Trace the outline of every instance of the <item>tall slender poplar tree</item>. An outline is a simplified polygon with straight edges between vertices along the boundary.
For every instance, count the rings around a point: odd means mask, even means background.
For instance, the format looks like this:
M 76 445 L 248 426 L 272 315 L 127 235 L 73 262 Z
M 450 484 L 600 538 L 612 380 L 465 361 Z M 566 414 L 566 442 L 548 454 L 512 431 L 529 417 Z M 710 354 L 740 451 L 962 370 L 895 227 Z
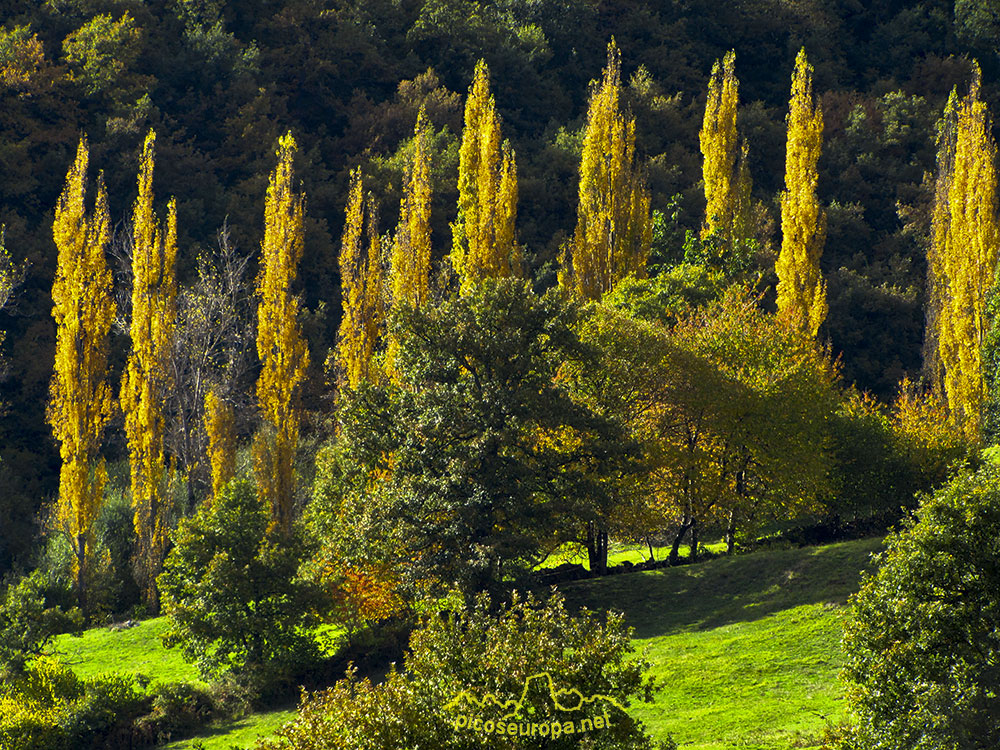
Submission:
M 255 472 L 260 496 L 271 504 L 272 528 L 285 532 L 291 527 L 294 493 L 294 458 L 298 442 L 300 415 L 296 400 L 298 386 L 305 380 L 309 359 L 309 352 L 298 322 L 299 302 L 291 291 L 303 250 L 304 197 L 293 190 L 293 158 L 296 151 L 295 141 L 290 132 L 280 139 L 277 153 L 278 164 L 270 176 L 265 203 L 265 229 L 257 294 L 259 298 L 257 348 L 262 367 L 257 383 L 257 395 L 264 426 L 255 439 L 253 448 Z
M 350 388 L 356 388 L 362 380 L 372 380 L 376 375 L 373 358 L 383 333 L 385 320 L 381 242 L 378 232 L 378 211 L 374 196 L 370 193 L 364 193 L 360 167 L 352 170 L 340 258 L 340 266 L 343 309 L 338 339 L 338 369 L 341 380 Z
M 76 158 L 67 175 L 66 184 L 56 207 L 53 234 L 58 251 L 58 264 L 52 292 L 54 318 L 57 325 L 54 368 L 47 417 L 60 448 L 61 461 L 58 517 L 73 546 L 75 585 L 81 609 L 87 609 L 86 584 L 93 541 L 92 527 L 99 511 L 107 474 L 100 450 L 103 431 L 112 413 L 113 397 L 108 380 L 109 335 L 115 312 L 112 294 L 112 276 L 104 254 L 110 239 L 110 218 L 103 176 L 99 176 L 93 213 L 88 216 L 85 207 L 89 154 L 86 139 L 81 137 Z
M 214 389 L 210 389 L 205 396 L 203 418 L 208 441 L 207 452 L 211 469 L 212 491 L 213 498 L 218 497 L 224 485 L 235 476 L 236 454 L 235 414 L 232 405 L 218 397 Z
M 574 238 L 564 247 L 561 259 L 560 281 L 585 299 L 598 299 L 626 276 L 644 277 L 652 240 L 649 194 L 640 170 L 635 163 L 635 120 L 620 111 L 620 54 L 613 40 L 608 47 L 608 59 L 602 81 L 591 96 L 581 160 L 577 222 Z
M 987 299 L 995 281 L 998 252 L 996 147 L 991 135 L 989 115 L 985 104 L 980 98 L 981 72 L 976 64 L 968 95 L 960 99 L 952 95 L 938 147 L 952 152 L 939 154 L 939 170 L 929 262 L 933 279 L 932 300 L 937 302 L 936 337 L 945 397 L 951 419 L 971 441 L 980 439 L 985 392 L 982 362 L 982 347 L 988 327 L 985 310 Z
M 414 133 L 413 158 L 400 207 L 400 217 L 393 243 L 390 267 L 391 278 L 390 288 L 393 304 L 402 303 L 417 306 L 425 305 L 429 292 L 430 254 L 431 249 L 430 228 L 431 192 L 429 150 L 430 126 L 425 110 L 421 107 L 417 119 Z
M 793 75 L 787 127 L 785 190 L 781 196 L 782 247 L 776 264 L 778 313 L 791 325 L 814 339 L 827 313 L 826 286 L 821 276 L 819 265 L 826 234 L 826 217 L 819 205 L 816 193 L 818 179 L 817 164 L 821 152 L 823 124 L 822 111 L 812 92 L 813 71 L 802 48 L 797 56 Z
M 137 573 L 148 606 L 155 611 L 158 607 L 155 579 L 161 568 L 167 545 L 167 506 L 168 480 L 163 446 L 164 430 L 163 401 L 169 382 L 167 359 L 171 345 L 176 315 L 176 291 L 175 268 L 177 247 L 176 206 L 174 199 L 169 200 L 165 224 L 161 225 L 154 213 L 152 184 L 155 152 L 155 133 L 151 130 L 144 141 L 138 177 L 138 194 L 133 211 L 131 348 L 121 386 L 121 400 L 130 459 L 131 489 L 135 528 L 138 540 Z
M 738 178 L 737 165 L 739 148 L 736 123 L 738 99 L 738 81 L 735 76 L 735 51 L 729 51 L 720 62 L 716 60 L 712 69 L 702 129 L 699 134 L 700 147 L 703 155 L 703 176 L 706 205 L 705 221 L 702 232 L 703 237 L 713 232 L 719 233 L 727 241 L 732 242 L 736 219 Z
M 389 271 L 388 288 L 392 306 L 407 305 L 416 307 L 423 306 L 428 301 L 431 250 L 430 229 L 431 194 L 429 148 L 430 124 L 422 105 L 418 113 L 413 144 L 413 160 L 408 174 L 400 207 L 400 215 L 392 245 Z M 394 365 L 398 350 L 398 341 L 390 334 L 387 338 L 385 361 L 386 372 L 391 375 L 394 371 Z
M 520 275 L 521 259 L 515 236 L 517 190 L 515 157 L 508 141 L 501 145 L 500 122 L 489 86 L 489 76 L 485 61 L 480 60 L 476 67 L 465 108 L 465 123 L 460 153 L 458 187 L 458 218 L 452 226 L 453 238 L 451 260 L 460 281 L 461 293 L 467 292 L 473 284 L 484 278 Z

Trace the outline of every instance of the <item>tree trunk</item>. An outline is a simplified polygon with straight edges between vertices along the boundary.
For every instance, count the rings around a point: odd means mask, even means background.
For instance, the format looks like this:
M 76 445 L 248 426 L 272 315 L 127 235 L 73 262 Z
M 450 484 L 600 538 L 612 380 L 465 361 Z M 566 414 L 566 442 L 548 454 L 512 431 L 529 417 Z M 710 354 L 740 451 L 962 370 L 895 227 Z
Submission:
M 608 535 L 606 530 L 600 527 L 594 522 L 588 522 L 587 533 L 587 545 L 589 566 L 592 573 L 602 575 L 606 573 L 607 569 L 608 545 Z
M 679 548 L 685 536 L 694 523 L 693 518 L 686 516 L 682 519 L 680 528 L 673 542 L 669 556 L 669 564 L 672 566 L 678 564 L 679 558 Z
M 87 610 L 86 593 L 86 580 L 87 572 L 85 567 L 86 555 L 86 536 L 82 533 L 77 536 L 76 544 L 77 568 L 77 586 L 78 604 L 81 611 L 86 614 Z
M 691 528 L 691 544 L 689 557 L 689 561 L 693 563 L 697 562 L 698 537 L 697 534 L 697 525 L 692 521 Z
M 727 555 L 733 555 L 735 550 L 735 534 L 736 528 L 735 511 L 731 509 L 729 516 L 726 534 Z

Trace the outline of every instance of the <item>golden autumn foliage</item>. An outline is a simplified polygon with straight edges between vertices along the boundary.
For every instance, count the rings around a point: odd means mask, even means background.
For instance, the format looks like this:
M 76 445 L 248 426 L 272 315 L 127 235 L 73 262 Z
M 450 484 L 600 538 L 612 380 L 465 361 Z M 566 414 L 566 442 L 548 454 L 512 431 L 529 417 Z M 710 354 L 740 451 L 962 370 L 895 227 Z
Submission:
M 152 185 L 155 151 L 155 133 L 150 131 L 145 140 L 140 161 L 137 198 L 133 208 L 132 293 L 131 349 L 121 387 L 121 400 L 130 459 L 131 493 L 138 544 L 139 576 L 148 604 L 156 608 L 155 578 L 161 567 L 167 544 L 167 471 L 164 454 L 164 418 L 162 406 L 169 383 L 167 359 L 172 342 L 176 315 L 176 289 L 175 268 L 177 247 L 176 205 L 173 199 L 168 202 L 166 221 L 162 225 L 154 214 Z
M 296 400 L 297 387 L 305 380 L 310 355 L 298 321 L 300 303 L 291 291 L 303 250 L 304 197 L 293 190 L 293 159 L 297 146 L 290 132 L 279 140 L 277 168 L 270 175 L 265 204 L 265 231 L 262 246 L 261 268 L 257 283 L 258 307 L 257 349 L 262 367 L 257 383 L 257 397 L 264 426 L 255 439 L 253 448 L 255 473 L 260 497 L 271 505 L 272 527 L 287 531 L 291 525 L 294 484 L 293 463 L 298 442 L 300 415 Z
M 826 216 L 820 207 L 816 194 L 818 178 L 817 165 L 822 145 L 823 119 L 819 103 L 814 101 L 812 89 L 812 66 L 808 64 L 803 48 L 796 58 L 787 123 L 785 190 L 781 196 L 782 245 L 776 265 L 778 313 L 788 323 L 814 339 L 827 314 L 826 287 L 820 273 L 819 262 L 825 240 Z
M 620 54 L 613 40 L 608 49 L 608 59 L 601 84 L 592 95 L 588 112 L 580 170 L 579 197 L 575 235 L 563 251 L 561 259 L 560 282 L 585 299 L 598 299 L 627 276 L 644 277 L 652 240 L 650 197 L 640 170 L 635 163 L 635 119 L 620 110 Z
M 208 442 L 207 451 L 210 464 L 212 485 L 212 497 L 216 497 L 225 485 L 235 476 L 236 458 L 235 414 L 232 406 L 217 396 L 214 390 L 209 390 L 205 397 L 203 418 Z
M 339 262 L 340 266 L 343 310 L 338 339 L 337 360 L 339 380 L 351 388 L 356 388 L 362 380 L 373 380 L 377 374 L 373 359 L 385 327 L 385 314 L 381 242 L 378 232 L 378 214 L 376 201 L 371 193 L 364 194 L 361 169 L 351 171 L 351 179 Z
M 89 153 L 86 138 L 82 138 L 55 211 L 53 235 L 58 251 L 58 264 L 52 291 L 53 305 L 52 315 L 57 325 L 54 367 L 47 418 L 60 445 L 61 464 L 58 509 L 59 524 L 67 534 L 74 549 L 74 576 L 81 605 L 85 604 L 85 580 L 93 540 L 92 527 L 100 508 L 107 475 L 100 448 L 103 431 L 112 414 L 113 398 L 108 379 L 109 334 L 116 310 L 112 296 L 112 276 L 104 255 L 110 239 L 110 219 L 103 177 L 98 178 L 94 210 L 89 216 L 85 207 Z
M 393 304 L 405 304 L 413 306 L 421 306 L 426 303 L 429 291 L 430 253 L 431 249 L 430 230 L 431 193 L 429 149 L 430 124 L 423 106 L 419 111 L 415 127 L 413 161 L 408 176 L 400 209 L 400 217 L 393 243 L 390 266 L 391 279 L 390 290 Z
M 979 439 L 985 390 L 981 352 L 989 324 L 985 312 L 988 295 L 994 283 L 998 255 L 996 146 L 990 134 L 990 120 L 985 104 L 980 98 L 981 73 L 976 65 L 968 96 L 959 99 L 953 91 L 946 110 L 939 146 L 938 175 L 932 225 L 932 241 L 928 256 L 930 282 L 928 336 L 936 342 L 939 381 L 935 383 L 943 393 L 951 420 L 971 442 Z
M 458 218 L 452 226 L 453 238 L 451 260 L 460 281 L 460 291 L 465 294 L 472 285 L 484 278 L 520 276 L 522 259 L 515 235 L 517 184 L 515 156 L 508 141 L 501 144 L 500 123 L 489 87 L 488 69 L 484 61 L 480 60 L 476 67 L 465 110 L 465 124 L 459 157 L 458 200 Z
M 700 147 L 703 158 L 703 177 L 706 202 L 706 214 L 702 237 L 716 231 L 728 240 L 732 239 L 736 205 L 738 141 L 736 123 L 738 96 L 738 82 L 734 74 L 735 52 L 731 51 L 724 56 L 721 65 L 718 60 L 713 65 L 702 128 L 699 134 Z
M 406 305 L 416 307 L 426 304 L 429 294 L 430 259 L 431 254 L 430 227 L 431 193 L 429 150 L 430 123 L 422 106 L 416 121 L 414 138 L 413 161 L 408 174 L 400 207 L 400 215 L 392 245 L 389 269 L 388 289 L 392 306 Z M 396 339 L 390 335 L 387 341 L 385 360 L 385 369 L 388 374 L 393 373 L 398 345 Z

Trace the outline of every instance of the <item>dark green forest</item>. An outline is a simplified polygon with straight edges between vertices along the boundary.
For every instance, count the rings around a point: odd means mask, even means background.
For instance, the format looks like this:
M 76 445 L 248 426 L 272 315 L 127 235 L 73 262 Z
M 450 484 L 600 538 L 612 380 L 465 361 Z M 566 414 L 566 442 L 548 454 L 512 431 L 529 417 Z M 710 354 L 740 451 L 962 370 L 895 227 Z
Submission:
M 759 220 L 775 245 L 782 178 L 789 75 L 797 51 L 807 49 L 826 122 L 818 192 L 829 216 L 821 267 L 828 284 L 829 314 L 819 336 L 839 359 L 844 380 L 888 403 L 904 376 L 919 376 L 924 325 L 924 291 L 937 124 L 950 89 L 966 85 L 974 58 L 983 68 L 983 96 L 992 112 L 1000 111 L 996 47 L 1000 6 L 975 0 L 886 1 L 676 0 L 660 3 L 589 0 L 365 0 L 7 0 L 0 32 L 0 211 L 7 251 L 27 272 L 12 304 L 0 312 L 0 330 L 4 330 L 0 431 L 0 571 L 27 562 L 41 507 L 56 496 L 59 456 L 44 417 L 56 329 L 49 312 L 56 255 L 51 230 L 55 205 L 81 133 L 89 137 L 92 167 L 103 170 L 117 237 L 126 237 L 141 143 L 150 128 L 158 133 L 156 192 L 159 202 L 176 195 L 181 286 L 196 280 L 199 254 L 215 249 L 223 226 L 235 251 L 251 257 L 251 278 L 262 238 L 264 193 L 278 137 L 291 129 L 300 145 L 295 170 L 307 199 L 305 248 L 299 278 L 313 367 L 305 401 L 318 431 L 332 399 L 322 361 L 334 343 L 341 310 L 337 261 L 350 170 L 360 164 L 382 204 L 383 232 L 393 226 L 416 112 L 424 104 L 433 127 L 433 246 L 436 261 L 450 248 L 464 98 L 477 60 L 486 59 L 505 132 L 517 151 L 520 180 L 517 233 L 537 291 L 554 286 L 558 246 L 573 231 L 579 156 L 590 83 L 599 77 L 611 37 L 621 49 L 625 98 L 636 119 L 637 150 L 645 162 L 655 218 L 653 263 L 680 261 L 687 229 L 697 233 L 704 211 L 698 138 L 711 63 L 733 48 L 740 84 L 739 130 L 748 140 L 754 196 L 767 208 Z M 112 351 L 113 382 L 123 369 L 128 336 L 119 330 Z M 126 455 L 119 429 L 109 429 L 105 454 L 112 459 Z

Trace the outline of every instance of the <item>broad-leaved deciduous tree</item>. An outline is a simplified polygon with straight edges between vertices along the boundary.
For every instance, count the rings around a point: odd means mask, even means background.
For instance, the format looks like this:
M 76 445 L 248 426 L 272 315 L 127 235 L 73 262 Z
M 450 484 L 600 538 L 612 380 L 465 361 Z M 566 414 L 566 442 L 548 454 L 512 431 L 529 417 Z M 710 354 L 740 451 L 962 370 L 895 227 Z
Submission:
M 591 96 L 584 138 L 580 172 L 576 229 L 573 237 L 562 251 L 560 282 L 585 299 L 598 299 L 627 276 L 644 277 L 652 240 L 650 197 L 635 152 L 635 119 L 620 110 L 621 64 L 619 51 L 613 40 L 608 49 L 608 57 L 602 80 Z
M 257 349 L 262 365 L 257 385 L 259 407 L 264 423 L 254 442 L 254 463 L 258 489 L 262 499 L 270 505 L 274 527 L 288 532 L 291 526 L 294 496 L 294 461 L 298 440 L 301 415 L 296 399 L 298 387 L 305 379 L 310 356 L 298 319 L 300 303 L 292 291 L 304 245 L 303 223 L 304 197 L 293 188 L 293 158 L 297 148 L 290 131 L 279 140 L 278 164 L 270 176 L 265 203 L 265 231 L 262 246 L 262 259 L 257 288 L 258 305 Z
M 86 138 L 81 138 L 75 160 L 68 173 L 66 185 L 56 207 L 53 234 L 58 250 L 58 264 L 52 292 L 54 318 L 57 326 L 55 362 L 47 416 L 60 447 L 61 460 L 58 518 L 73 548 L 75 584 L 81 608 L 86 608 L 86 583 L 93 544 L 93 525 L 101 505 L 107 474 L 100 450 L 103 431 L 112 414 L 113 396 L 108 380 L 109 336 L 115 313 L 111 273 L 104 256 L 111 232 L 107 198 L 102 176 L 98 178 L 93 212 L 86 212 L 88 149 Z
M 816 192 L 818 180 L 817 166 L 822 146 L 823 118 L 819 103 L 815 101 L 812 89 L 813 70 L 802 48 L 796 58 L 787 123 L 785 189 L 781 195 L 781 217 L 782 245 L 775 269 L 778 277 L 777 300 L 779 315 L 790 325 L 812 337 L 816 336 L 827 314 L 826 287 L 820 272 L 819 261 L 825 241 L 826 217 L 820 206 Z
M 133 211 L 131 348 L 121 386 L 121 402 L 129 451 L 131 492 L 138 546 L 137 572 L 147 604 L 155 611 L 158 607 L 155 583 L 167 546 L 168 474 L 164 452 L 165 419 L 163 407 L 169 382 L 168 359 L 172 342 L 176 317 L 176 289 L 175 268 L 177 248 L 176 204 L 172 198 L 168 203 L 165 223 L 161 224 L 154 213 L 152 184 L 155 153 L 155 133 L 151 130 L 144 141 L 138 179 L 138 194 Z
M 362 174 L 358 168 L 352 171 L 339 263 L 340 267 L 343 310 L 338 338 L 337 359 L 337 378 L 349 388 L 357 388 L 362 380 L 372 379 L 377 375 L 374 357 L 384 336 L 385 322 L 384 276 L 381 241 L 378 231 L 378 210 L 374 194 L 364 192 Z
M 986 105 L 980 98 L 981 74 L 977 65 L 968 95 L 960 98 L 953 92 L 946 109 L 939 139 L 938 173 L 933 216 L 931 247 L 928 254 L 930 293 L 928 312 L 928 336 L 936 342 L 939 380 L 936 384 L 943 392 L 951 419 L 970 440 L 978 440 L 981 434 L 984 401 L 986 397 L 982 358 L 989 327 L 986 311 L 996 272 L 998 252 L 996 149 Z
M 522 262 L 515 235 L 517 184 L 515 155 L 508 141 L 501 144 L 500 122 L 489 86 L 489 75 L 485 61 L 479 60 L 465 107 L 465 123 L 460 154 L 458 186 L 459 196 L 457 221 L 452 225 L 453 235 L 451 262 L 459 278 L 462 294 L 484 277 L 496 278 L 520 275 Z

